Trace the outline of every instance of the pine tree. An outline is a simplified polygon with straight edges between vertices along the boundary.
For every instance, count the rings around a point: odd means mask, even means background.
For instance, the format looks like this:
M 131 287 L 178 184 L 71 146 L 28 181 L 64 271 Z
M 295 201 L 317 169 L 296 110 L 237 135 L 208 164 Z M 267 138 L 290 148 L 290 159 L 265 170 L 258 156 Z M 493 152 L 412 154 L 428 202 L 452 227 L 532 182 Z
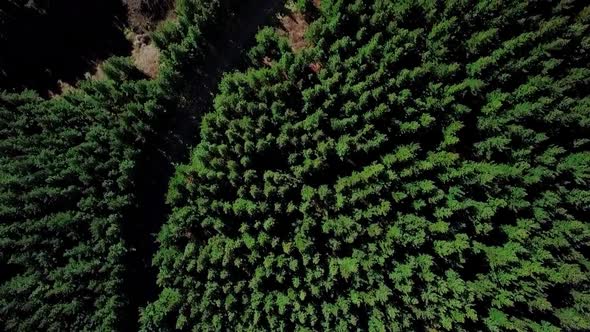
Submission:
M 149 92 L 158 93 L 153 82 L 128 80 L 134 71 L 120 59 L 113 59 L 109 72 L 123 80 L 85 81 L 81 88 L 49 100 L 42 99 L 32 92 L 0 94 L 0 172 L 1 176 L 0 229 L 0 263 L 6 273 L 0 281 L 0 327 L 7 331 L 37 330 L 56 331 L 71 330 L 88 331 L 120 329 L 122 318 L 119 314 L 127 300 L 124 296 L 123 281 L 127 248 L 121 233 L 122 223 L 132 205 L 134 163 L 149 131 L 156 111 L 152 101 L 156 97 Z
M 190 163 L 178 167 L 167 197 L 174 211 L 158 236 L 161 248 L 155 258 L 162 290 L 159 298 L 145 309 L 142 320 L 144 330 L 371 330 L 587 331 L 590 318 L 588 252 L 590 229 L 587 222 L 590 168 L 588 131 L 589 33 L 590 8 L 582 1 L 545 2 L 443 1 L 321 1 L 321 13 L 308 32 L 310 47 L 294 54 L 283 36 L 264 29 L 250 55 L 253 60 L 252 69 L 227 75 L 221 84 L 214 111 L 204 116 L 198 146 L 194 149 Z

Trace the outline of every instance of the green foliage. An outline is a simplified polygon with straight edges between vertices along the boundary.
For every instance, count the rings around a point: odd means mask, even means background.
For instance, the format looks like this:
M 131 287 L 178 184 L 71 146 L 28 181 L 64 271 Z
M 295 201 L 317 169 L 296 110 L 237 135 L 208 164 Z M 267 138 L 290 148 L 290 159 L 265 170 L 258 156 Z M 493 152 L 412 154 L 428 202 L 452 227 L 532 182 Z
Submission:
M 133 211 L 137 208 L 135 180 L 143 165 L 136 165 L 149 143 L 153 145 L 157 122 L 165 121 L 164 112 L 173 113 L 183 97 L 184 89 L 195 82 L 194 76 L 202 67 L 205 48 L 220 16 L 226 15 L 237 2 L 202 1 L 184 0 L 178 3 L 178 20 L 165 23 L 153 36 L 162 51 L 160 75 L 150 82 L 134 66 L 130 58 L 114 57 L 101 65 L 108 79 L 97 81 L 82 81 L 79 88 L 49 100 L 42 99 L 32 92 L 0 94 L 0 280 L 0 331 L 105 331 L 124 330 L 133 325 L 129 302 L 138 300 L 126 298 L 130 293 L 125 287 L 136 281 L 129 279 L 129 247 L 122 230 L 131 223 L 141 223 L 146 221 L 133 219 Z M 172 290 L 164 290 L 158 303 L 171 311 L 181 297 Z M 164 320 L 167 311 L 146 311 L 142 314 L 156 322 Z M 161 330 L 162 323 L 158 323 L 149 330 Z
M 232 14 L 235 7 L 239 4 L 239 0 L 176 0 L 176 20 L 166 22 L 153 35 L 154 42 L 161 49 L 160 78 L 163 88 L 169 96 L 180 95 L 186 87 L 192 83 L 200 74 L 206 61 L 205 56 L 218 28 L 215 26 L 222 20 L 227 20 Z
M 45 101 L 29 90 L 19 94 L 0 93 L 0 246 L 0 261 L 4 274 L 0 284 L 0 329 L 8 331 L 97 331 L 118 330 L 122 320 L 120 313 L 126 301 L 123 288 L 124 260 L 127 249 L 121 234 L 123 219 L 133 202 L 132 190 L 135 161 L 145 140 L 156 112 L 154 101 L 158 94 L 158 87 L 153 82 L 129 80 L 137 72 L 120 59 L 114 59 L 105 66 L 117 80 L 83 82 L 81 89 Z
M 312 0 L 298 0 L 294 1 L 295 8 L 299 11 L 303 13 L 311 13 L 315 9 Z
M 162 294 L 142 313 L 143 330 L 219 331 L 226 330 L 323 330 L 574 331 L 587 330 L 590 319 L 589 203 L 590 159 L 589 149 L 590 9 L 584 1 L 542 2 L 510 1 L 321 1 L 321 17 L 310 27 L 311 47 L 295 54 L 283 46 L 286 42 L 266 28 L 251 54 L 257 65 L 247 71 L 229 74 L 221 84 L 214 111 L 203 118 L 200 144 L 194 149 L 190 163 L 179 167 L 170 187 L 169 199 L 174 211 L 158 237 L 161 247 L 156 257 Z M 271 66 L 260 64 L 265 55 L 272 60 Z

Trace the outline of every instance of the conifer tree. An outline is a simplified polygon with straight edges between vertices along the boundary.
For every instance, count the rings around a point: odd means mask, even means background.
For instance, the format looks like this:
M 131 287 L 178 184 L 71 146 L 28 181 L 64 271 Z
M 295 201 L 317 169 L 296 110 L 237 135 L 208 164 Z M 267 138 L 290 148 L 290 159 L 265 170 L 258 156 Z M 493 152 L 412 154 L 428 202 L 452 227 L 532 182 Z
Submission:
M 48 100 L 31 91 L 19 93 L 0 92 L 0 331 L 111 331 L 126 330 L 135 323 L 129 313 L 138 302 L 127 288 L 137 280 L 130 280 L 129 260 L 134 257 L 130 242 L 129 225 L 145 223 L 136 216 L 138 205 L 136 181 L 139 173 L 147 168 L 137 163 L 145 159 L 147 148 L 154 149 L 154 142 L 165 141 L 162 122 L 168 121 L 186 101 L 186 91 L 193 87 L 203 66 L 204 49 L 214 36 L 216 23 L 233 11 L 238 1 L 216 1 L 182 0 L 178 2 L 178 20 L 165 23 L 153 36 L 161 51 L 159 77 L 148 81 L 134 66 L 130 58 L 114 57 L 101 64 L 107 79 L 82 81 L 72 90 Z
M 190 163 L 179 166 L 167 197 L 174 211 L 158 236 L 161 248 L 155 258 L 159 271 L 160 296 L 142 312 L 143 330 L 218 331 L 229 330 L 446 331 L 582 331 L 590 329 L 589 212 L 590 201 L 589 102 L 590 7 L 583 1 L 351 1 L 321 0 L 321 13 L 308 32 L 311 47 L 296 53 L 288 49 L 283 36 L 264 30 L 250 56 L 255 60 L 250 70 L 229 74 L 221 84 L 214 110 L 203 118 L 200 144 L 194 149 Z
M 119 314 L 127 300 L 124 296 L 123 279 L 125 268 L 123 264 L 127 248 L 121 234 L 122 223 L 133 203 L 133 177 L 136 159 L 148 133 L 156 111 L 153 101 L 159 91 L 153 82 L 133 79 L 135 69 L 124 59 L 114 59 L 104 68 L 119 79 L 84 82 L 81 88 L 49 100 L 41 99 L 34 92 L 0 93 L 0 262 L 5 273 L 0 281 L 0 329 L 8 331 L 110 331 L 119 329 L 123 318 Z

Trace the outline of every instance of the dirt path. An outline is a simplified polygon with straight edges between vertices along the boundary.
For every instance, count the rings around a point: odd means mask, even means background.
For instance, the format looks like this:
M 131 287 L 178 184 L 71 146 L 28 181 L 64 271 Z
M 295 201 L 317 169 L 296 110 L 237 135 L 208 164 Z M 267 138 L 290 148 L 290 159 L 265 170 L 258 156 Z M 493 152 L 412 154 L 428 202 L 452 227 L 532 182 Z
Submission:
M 208 62 L 187 86 L 182 107 L 165 123 L 161 123 L 156 141 L 151 143 L 138 163 L 137 186 L 137 197 L 138 205 L 132 219 L 127 221 L 122 232 L 131 250 L 127 263 L 130 271 L 126 276 L 126 291 L 130 302 L 122 315 L 125 319 L 122 330 L 127 331 L 138 330 L 139 309 L 156 298 L 158 291 L 156 284 L 157 271 L 152 265 L 152 258 L 157 249 L 156 238 L 160 228 L 170 213 L 170 209 L 165 202 L 169 181 L 174 172 L 175 164 L 187 163 L 192 148 L 198 143 L 200 120 L 203 114 L 212 110 L 213 101 L 219 83 L 225 72 L 244 68 L 246 64 L 244 60 L 245 52 L 255 43 L 255 33 L 262 27 L 272 21 L 283 7 L 283 0 L 254 0 L 245 2 L 232 20 L 226 24 L 215 40 L 209 41 L 211 45 L 205 58 Z

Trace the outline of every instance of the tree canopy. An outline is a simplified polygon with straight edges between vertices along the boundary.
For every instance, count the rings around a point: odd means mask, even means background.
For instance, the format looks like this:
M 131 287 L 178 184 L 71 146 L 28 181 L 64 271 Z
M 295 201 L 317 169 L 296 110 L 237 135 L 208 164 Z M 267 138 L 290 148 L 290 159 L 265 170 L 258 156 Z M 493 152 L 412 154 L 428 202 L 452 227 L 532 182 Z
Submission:
M 198 146 L 194 149 L 190 163 L 178 167 L 167 197 L 174 210 L 159 235 L 160 249 L 154 260 L 159 268 L 160 297 L 143 311 L 143 330 L 207 331 L 211 330 L 380 331 L 414 330 L 491 331 L 581 331 L 590 329 L 590 279 L 588 210 L 590 206 L 589 97 L 590 7 L 583 1 L 361 1 L 324 0 L 307 34 L 311 47 L 295 53 L 284 35 L 268 28 L 261 32 L 251 56 L 254 62 L 248 70 L 227 75 L 221 84 L 214 111 L 203 118 Z
M 233 0 L 178 0 L 175 15 L 148 36 L 160 50 L 159 76 L 150 80 L 134 66 L 131 57 L 112 57 L 101 65 L 105 79 L 84 79 L 71 89 L 47 99 L 43 91 L 18 90 L 39 78 L 54 80 L 51 70 L 42 74 L 32 67 L 28 74 L 9 64 L 27 62 L 12 51 L 0 54 L 0 76 L 11 91 L 0 91 L 0 331 L 123 331 L 139 329 L 151 331 L 590 331 L 590 5 L 584 0 L 523 1 L 469 0 L 300 0 L 288 2 L 276 25 L 261 28 L 248 52 L 246 69 L 226 73 L 215 92 L 210 90 L 223 70 L 241 65 L 241 47 L 256 24 L 237 32 L 235 16 L 253 2 Z M 53 19 L 62 10 L 70 14 L 76 9 L 46 1 L 7 1 L 0 8 L 0 45 L 17 45 L 21 32 L 13 17 Z M 167 182 L 171 167 L 176 167 L 166 198 L 171 212 L 159 230 L 154 266 L 157 271 L 157 294 L 137 294 L 151 279 L 137 280 L 150 261 L 150 228 L 143 225 L 152 209 L 137 211 L 160 198 L 151 184 Z M 167 141 L 186 134 L 189 120 L 201 124 L 188 161 L 173 166 L 190 140 Z M 237 54 L 226 55 L 220 45 L 227 45 Z M 236 39 L 218 41 L 233 31 Z M 267 11 L 271 0 L 257 3 Z
M 104 69 L 113 75 L 120 74 L 118 81 L 113 79 L 85 83 L 81 89 L 50 100 L 43 100 L 31 91 L 18 94 L 1 93 L 0 98 L 0 175 L 0 262 L 4 263 L 3 270 L 7 272 L 1 279 L 0 292 L 0 319 L 6 330 L 31 331 L 41 330 L 52 331 L 76 330 L 80 331 L 117 330 L 122 319 L 118 314 L 126 301 L 122 281 L 125 269 L 122 263 L 128 249 L 121 236 L 123 218 L 133 205 L 132 184 L 136 158 L 148 132 L 151 119 L 156 108 L 151 99 L 154 85 L 146 81 L 134 81 L 124 73 L 134 71 L 124 59 L 113 59 Z
M 178 111 L 178 104 L 186 103 L 185 90 L 198 79 L 208 38 L 212 38 L 215 23 L 224 15 L 229 15 L 236 2 L 182 0 L 178 2 L 177 20 L 168 22 L 151 35 L 161 49 L 160 74 L 155 80 L 149 80 L 135 67 L 129 57 L 113 57 L 101 64 L 105 79 L 87 79 L 60 95 L 47 99 L 30 90 L 19 92 L 0 91 L 0 331 L 125 331 L 137 324 L 137 301 L 130 286 L 139 281 L 129 279 L 140 276 L 137 271 L 131 271 L 142 263 L 131 263 L 137 240 L 131 237 L 150 238 L 149 234 L 125 234 L 130 231 L 150 229 L 135 226 L 146 221 L 138 219 L 138 177 L 149 167 L 137 163 L 149 161 L 145 154 L 158 148 L 151 145 L 165 141 L 166 122 Z M 11 2 L 5 6 L 29 10 L 33 9 Z M 7 34 L 7 39 L 14 41 L 13 35 Z

